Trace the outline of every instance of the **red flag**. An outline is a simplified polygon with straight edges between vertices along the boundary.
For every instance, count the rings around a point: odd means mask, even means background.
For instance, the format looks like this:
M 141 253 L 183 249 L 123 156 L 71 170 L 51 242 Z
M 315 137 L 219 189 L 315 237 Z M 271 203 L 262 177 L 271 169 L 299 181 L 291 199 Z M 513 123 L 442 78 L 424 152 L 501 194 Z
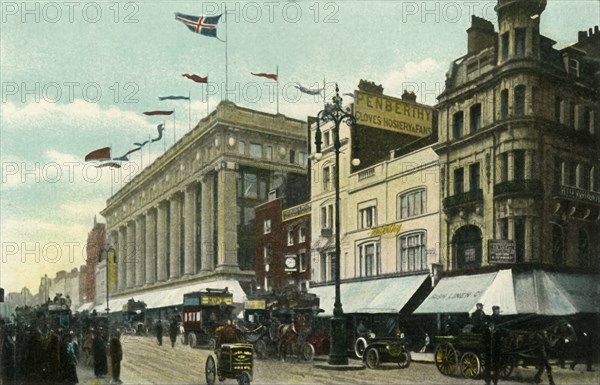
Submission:
M 251 74 L 255 76 L 268 78 L 276 81 L 278 80 L 278 76 L 277 74 L 259 73 L 252 73 L 251 71 Z
M 108 160 L 111 158 L 110 151 L 110 147 L 105 147 L 91 152 L 85 156 L 85 161 L 96 160 Z
M 182 74 L 182 76 L 192 80 L 195 82 L 200 83 L 208 83 L 208 76 L 206 77 L 202 77 L 198 75 L 192 74 Z
M 143 112 L 144 115 L 151 115 L 149 116 L 156 115 L 169 115 L 173 114 L 174 111 L 149 111 L 147 112 Z

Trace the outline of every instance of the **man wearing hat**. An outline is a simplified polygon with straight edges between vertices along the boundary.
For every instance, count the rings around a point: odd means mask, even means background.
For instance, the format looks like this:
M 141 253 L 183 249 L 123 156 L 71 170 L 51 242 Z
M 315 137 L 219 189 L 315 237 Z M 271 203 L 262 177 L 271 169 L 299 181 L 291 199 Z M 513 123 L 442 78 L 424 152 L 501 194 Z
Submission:
M 487 322 L 487 317 L 484 311 L 483 310 L 483 304 L 481 303 L 477 303 L 476 305 L 476 309 L 471 316 L 471 322 L 473 325 L 473 332 L 478 333 L 482 332 Z
M 492 314 L 489 320 L 488 327 L 484 328 L 483 341 L 487 357 L 487 361 L 485 366 L 484 379 L 486 385 L 494 384 L 492 385 L 497 385 L 502 362 L 503 360 L 501 347 L 501 343 L 503 334 L 501 330 L 497 329 L 500 323 L 500 307 L 495 304 L 492 308 Z

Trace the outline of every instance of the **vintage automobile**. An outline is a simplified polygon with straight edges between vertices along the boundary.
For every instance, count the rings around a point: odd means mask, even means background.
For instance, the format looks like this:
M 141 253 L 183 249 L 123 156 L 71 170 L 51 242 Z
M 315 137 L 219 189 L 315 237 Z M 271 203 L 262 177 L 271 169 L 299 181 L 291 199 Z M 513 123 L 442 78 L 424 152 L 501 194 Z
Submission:
M 373 369 L 378 367 L 382 363 L 395 363 L 402 369 L 409 367 L 411 360 L 411 356 L 405 343 L 404 338 L 373 338 L 364 350 L 363 360 L 367 367 Z
M 301 348 L 301 355 L 304 360 L 311 361 L 317 355 L 329 355 L 330 343 L 330 325 L 331 321 L 330 317 L 314 316 L 316 317 L 312 317 L 312 328 L 309 334 L 305 338 L 305 340 Z
M 208 385 L 214 385 L 217 377 L 221 382 L 227 378 L 236 379 L 239 385 L 247 385 L 251 383 L 253 374 L 253 348 L 251 344 L 235 343 L 233 344 L 225 344 L 221 345 L 220 353 L 216 362 L 212 354 L 208 356 L 205 366 L 205 377 Z

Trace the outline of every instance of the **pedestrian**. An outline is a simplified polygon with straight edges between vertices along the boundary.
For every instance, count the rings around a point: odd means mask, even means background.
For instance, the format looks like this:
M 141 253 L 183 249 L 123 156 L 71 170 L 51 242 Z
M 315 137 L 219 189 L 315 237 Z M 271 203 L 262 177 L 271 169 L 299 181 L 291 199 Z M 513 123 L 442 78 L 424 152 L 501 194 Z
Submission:
M 94 373 L 97 378 L 101 378 L 105 376 L 108 372 L 107 363 L 106 344 L 104 339 L 102 327 L 101 329 L 100 327 L 94 338 L 93 345 Z
M 92 350 L 93 342 L 93 337 L 94 329 L 92 328 L 88 333 L 85 338 L 83 347 L 86 359 L 86 365 L 90 367 L 93 363 L 93 354 Z
M 76 341 L 76 337 L 73 331 L 70 331 L 69 335 L 65 338 L 66 340 L 65 362 L 63 363 L 64 379 L 64 383 L 69 385 L 73 385 L 78 383 L 78 379 L 76 367 L 78 361 L 77 357 L 78 345 Z
M 496 305 L 492 307 L 492 314 L 482 336 L 484 348 L 488 359 L 484 368 L 484 380 L 486 385 L 490 385 L 493 381 L 493 385 L 497 385 L 498 383 L 500 369 L 502 360 L 501 339 L 503 334 L 498 327 L 500 323 L 500 307 Z
M 471 316 L 471 322 L 473 326 L 473 332 L 478 333 L 482 332 L 487 322 L 486 321 L 487 317 L 484 311 L 483 310 L 483 304 L 481 303 L 477 303 L 476 305 L 476 309 Z
M 111 361 L 112 375 L 112 384 L 121 384 L 122 382 L 120 379 L 120 373 L 122 357 L 122 346 L 120 340 L 120 331 L 118 328 L 110 341 L 110 346 L 109 348 Z
M 170 323 L 169 328 L 169 335 L 171 342 L 171 343 L 173 349 L 177 338 L 177 335 L 179 331 L 178 323 L 176 319 L 177 318 L 173 318 Z
M 162 346 L 163 328 L 161 320 L 159 319 L 156 324 L 155 326 L 155 330 L 158 343 L 159 346 Z

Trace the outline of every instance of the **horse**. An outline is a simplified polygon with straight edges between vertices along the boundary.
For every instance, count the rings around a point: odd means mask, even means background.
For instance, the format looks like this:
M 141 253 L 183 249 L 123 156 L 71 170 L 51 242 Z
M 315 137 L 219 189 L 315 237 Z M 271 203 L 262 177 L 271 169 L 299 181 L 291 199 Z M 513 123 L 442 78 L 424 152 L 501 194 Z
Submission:
M 555 385 L 552 374 L 552 370 L 548 360 L 548 356 L 549 350 L 555 346 L 559 340 L 566 340 L 574 342 L 577 338 L 575 331 L 571 324 L 565 320 L 561 320 L 545 328 L 535 331 L 521 331 L 517 330 L 504 332 L 498 331 L 500 335 L 499 341 L 500 354 L 506 357 L 532 359 L 536 364 L 538 370 L 533 378 L 536 383 L 540 383 L 544 368 L 546 371 L 550 385 Z
M 287 357 L 287 352 L 288 346 L 293 353 L 294 348 L 297 344 L 299 335 L 302 333 L 307 323 L 306 318 L 302 315 L 298 315 L 288 324 L 282 324 L 277 327 L 277 344 L 278 356 L 281 361 L 285 361 Z

